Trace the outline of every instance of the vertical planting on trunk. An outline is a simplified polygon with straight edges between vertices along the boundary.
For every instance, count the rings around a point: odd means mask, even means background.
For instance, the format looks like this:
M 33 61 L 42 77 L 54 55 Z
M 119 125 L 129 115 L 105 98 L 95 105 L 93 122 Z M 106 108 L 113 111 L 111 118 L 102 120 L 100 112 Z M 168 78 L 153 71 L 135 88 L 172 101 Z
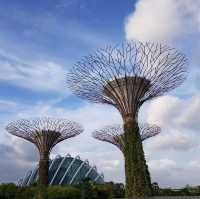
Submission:
M 139 131 L 138 123 L 131 119 L 130 119 L 125 122 L 124 126 L 125 142 L 125 148 L 124 152 L 125 160 L 126 185 L 126 196 L 129 197 L 138 196 L 136 197 L 150 196 L 151 194 L 151 189 L 149 185 L 147 174 L 148 172 L 146 167 L 146 163 L 143 149 L 141 137 Z

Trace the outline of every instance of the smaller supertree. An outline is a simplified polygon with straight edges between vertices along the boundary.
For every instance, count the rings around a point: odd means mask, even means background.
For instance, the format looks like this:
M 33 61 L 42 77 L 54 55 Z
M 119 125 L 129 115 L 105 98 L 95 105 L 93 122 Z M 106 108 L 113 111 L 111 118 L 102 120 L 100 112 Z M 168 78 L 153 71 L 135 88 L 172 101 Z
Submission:
M 124 130 L 122 125 L 114 125 L 110 126 L 107 126 L 99 130 L 94 131 L 92 134 L 92 136 L 96 139 L 110 143 L 116 146 L 124 153 Z M 143 141 L 147 139 L 157 135 L 161 132 L 161 128 L 156 125 L 151 125 L 144 123 L 139 125 L 141 140 Z
M 122 151 L 123 155 L 125 155 L 125 139 L 124 130 L 122 125 L 113 125 L 111 126 L 107 126 L 99 130 L 94 131 L 92 134 L 92 136 L 96 139 L 110 143 L 116 146 Z M 161 132 L 161 128 L 156 125 L 151 125 L 144 123 L 143 124 L 139 124 L 139 126 L 141 141 L 143 141 L 147 139 L 157 135 Z M 151 181 L 150 174 L 148 171 L 148 167 L 146 164 L 146 172 L 147 176 L 146 176 L 149 186 L 151 186 Z
M 22 138 L 28 141 L 33 143 L 37 148 L 39 152 L 40 156 L 39 167 L 39 183 L 42 185 L 47 186 L 48 184 L 48 176 L 49 160 L 49 156 L 52 149 L 56 144 L 64 140 L 75 136 L 79 134 L 83 131 L 83 129 L 78 123 L 69 121 L 64 119 L 38 118 L 37 119 L 29 120 L 23 119 L 13 122 L 9 123 L 6 129 L 8 132 L 14 135 Z

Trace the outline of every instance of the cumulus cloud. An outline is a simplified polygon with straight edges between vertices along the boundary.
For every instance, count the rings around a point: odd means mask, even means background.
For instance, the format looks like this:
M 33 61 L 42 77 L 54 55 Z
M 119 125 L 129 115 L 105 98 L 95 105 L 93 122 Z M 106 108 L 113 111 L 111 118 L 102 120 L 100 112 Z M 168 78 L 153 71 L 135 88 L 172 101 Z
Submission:
M 170 171 L 171 169 L 175 169 L 177 168 L 177 164 L 176 161 L 168 159 L 161 159 L 159 160 L 153 160 L 149 162 L 149 165 L 152 170 L 166 170 Z
M 182 163 L 177 162 L 176 160 L 165 158 L 166 159 L 153 160 L 149 162 L 149 166 L 152 176 L 154 182 L 158 182 L 161 187 L 169 187 L 173 185 L 173 188 L 176 187 L 178 188 L 186 186 L 187 184 L 194 185 L 194 186 L 199 184 L 199 177 L 200 179 L 199 170 L 199 165 L 200 161 L 198 160 L 192 160 L 184 164 Z
M 35 165 L 38 158 L 38 155 L 34 146 L 21 140 L 11 138 L 10 136 L 4 143 L 0 143 L 0 155 L 1 153 L 0 160 L 1 163 L 0 170 L 1 175 L 0 182 L 17 182 L 19 178 L 24 176 L 26 171 L 33 168 L 34 164 Z
M 183 151 L 187 151 L 191 149 L 195 148 L 199 146 L 199 143 L 197 139 L 197 136 L 181 132 L 176 132 L 175 128 L 172 133 L 170 133 L 162 135 L 156 137 L 151 141 L 150 148 L 152 148 L 154 150 L 168 150 Z
M 147 108 L 147 121 L 150 123 L 154 123 L 162 127 L 171 126 L 176 124 L 176 120 L 179 113 L 184 109 L 180 109 L 184 106 L 184 101 L 178 98 L 179 97 L 169 96 L 164 96 L 159 98 L 158 98 L 150 102 L 149 106 Z
M 189 103 L 187 103 L 185 111 L 183 111 L 183 114 L 181 114 L 178 120 L 178 123 L 183 126 L 190 129 L 199 131 L 198 130 L 200 129 L 200 117 L 198 115 L 200 111 L 200 95 L 199 95 L 192 97 L 192 98 Z
M 199 119 L 200 97 L 198 94 L 189 99 L 181 99 L 177 97 L 171 96 L 165 96 L 157 99 L 151 102 L 146 108 L 146 119 L 148 123 L 154 123 L 160 126 L 162 130 L 161 134 L 153 139 L 151 143 L 151 148 L 156 150 L 160 149 L 164 150 L 169 149 L 184 151 L 195 148 L 199 146 L 199 136 L 198 131 L 200 122 Z
M 140 0 L 136 3 L 135 10 L 127 18 L 125 24 L 125 31 L 127 39 L 137 39 L 143 41 L 171 41 L 178 38 L 183 35 L 192 33 L 200 30 L 200 2 L 193 0 Z
M 177 97 L 171 96 L 165 96 L 156 99 L 150 103 L 147 109 L 147 121 L 151 123 L 155 123 L 165 128 L 173 128 L 171 127 L 181 128 L 185 127 L 189 130 L 197 130 L 199 127 L 200 120 L 199 119 L 198 114 L 200 110 L 200 96 L 198 93 L 192 97 L 188 99 L 181 99 Z

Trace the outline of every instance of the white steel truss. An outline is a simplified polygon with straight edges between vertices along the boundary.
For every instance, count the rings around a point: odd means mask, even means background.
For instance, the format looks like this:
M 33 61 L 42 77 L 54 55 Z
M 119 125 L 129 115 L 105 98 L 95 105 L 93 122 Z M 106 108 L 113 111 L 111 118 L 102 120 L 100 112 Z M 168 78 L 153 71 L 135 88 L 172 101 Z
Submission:
M 72 177 L 70 182 L 68 183 L 71 184 L 72 184 L 75 178 L 81 169 L 84 165 L 85 164 L 89 164 L 88 160 L 85 160 L 85 161 L 81 163 L 81 164 L 75 173 L 73 177 Z
M 89 177 L 88 176 L 92 171 L 94 168 L 95 167 L 91 167 L 85 175 L 85 177 Z
M 38 168 L 36 167 L 31 173 L 31 174 L 28 180 L 27 185 L 30 185 L 31 183 L 31 181 L 34 176 L 37 172 Z
M 24 180 L 23 178 L 22 186 L 25 186 L 26 184 L 27 178 L 31 175 L 32 171 L 29 170 L 25 175 Z
M 58 168 L 55 173 L 52 179 L 51 180 L 50 185 L 52 185 L 54 180 L 56 177 L 64 162 L 68 157 L 68 155 L 66 155 L 62 160 L 58 167 Z
M 62 183 L 68 172 L 74 163 L 77 159 L 81 159 L 80 158 L 79 156 L 76 156 L 70 164 L 66 170 L 62 178 L 59 183 L 60 185 Z
M 57 159 L 61 158 L 60 154 L 59 156 L 58 154 L 53 161 L 51 163 L 49 167 L 49 172 L 51 170 L 53 166 Z

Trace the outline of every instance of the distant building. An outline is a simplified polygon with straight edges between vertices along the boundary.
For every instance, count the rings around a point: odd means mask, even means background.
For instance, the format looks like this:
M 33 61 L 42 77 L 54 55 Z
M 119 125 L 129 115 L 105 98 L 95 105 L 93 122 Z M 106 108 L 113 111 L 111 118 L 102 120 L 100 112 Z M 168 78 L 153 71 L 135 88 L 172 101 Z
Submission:
M 97 170 L 96 166 L 90 166 L 88 160 L 82 161 L 78 155 L 74 158 L 72 157 L 68 154 L 66 157 L 56 156 L 56 158 L 52 160 L 50 160 L 49 169 L 49 185 L 70 184 L 77 184 L 82 179 L 87 177 L 91 179 L 93 181 L 97 183 L 104 183 L 104 175 L 97 172 Z M 38 166 L 31 170 L 26 173 L 24 178 L 19 179 L 18 184 L 20 186 L 27 186 L 32 184 L 37 180 L 38 176 Z

